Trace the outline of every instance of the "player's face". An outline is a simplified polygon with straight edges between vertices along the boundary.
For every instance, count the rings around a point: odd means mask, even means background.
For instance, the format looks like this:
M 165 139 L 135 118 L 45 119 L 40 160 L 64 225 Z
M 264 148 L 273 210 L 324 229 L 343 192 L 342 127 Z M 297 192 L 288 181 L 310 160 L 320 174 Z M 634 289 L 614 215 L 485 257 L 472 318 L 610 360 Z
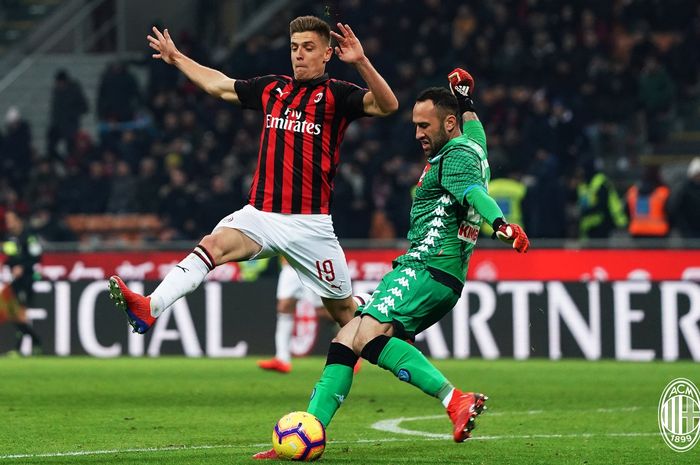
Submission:
M 332 56 L 332 50 L 328 43 L 316 32 L 309 31 L 293 33 L 291 39 L 291 59 L 295 80 L 305 81 L 313 79 L 322 75 L 325 71 L 325 66 Z
M 429 157 L 435 154 L 448 142 L 449 138 L 437 109 L 431 100 L 417 102 L 414 107 L 412 119 L 416 129 L 415 137 L 419 142 L 426 156 Z

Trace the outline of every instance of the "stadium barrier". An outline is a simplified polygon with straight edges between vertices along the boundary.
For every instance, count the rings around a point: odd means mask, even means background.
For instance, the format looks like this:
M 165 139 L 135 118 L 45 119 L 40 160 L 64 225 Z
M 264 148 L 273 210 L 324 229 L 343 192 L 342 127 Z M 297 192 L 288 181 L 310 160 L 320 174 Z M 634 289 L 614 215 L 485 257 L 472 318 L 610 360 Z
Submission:
M 586 250 L 542 249 L 517 258 L 517 267 L 511 250 L 483 250 L 474 255 L 467 285 L 452 314 L 419 336 L 417 345 L 432 357 L 543 358 L 581 357 L 592 360 L 610 358 L 635 361 L 691 359 L 700 361 L 700 250 Z M 108 299 L 106 278 L 115 272 L 123 276 L 135 290 L 151 291 L 160 279 L 183 256 L 183 251 L 149 251 L 145 252 L 52 252 L 45 254 L 40 271 L 46 279 L 35 283 L 36 299 L 28 314 L 45 341 L 45 353 L 62 356 L 87 355 L 99 357 L 173 355 L 231 357 L 273 352 L 276 278 L 271 274 L 259 276 L 234 263 L 219 267 L 199 289 L 174 305 L 147 336 L 130 334 L 124 319 Z M 347 255 L 356 292 L 371 291 L 389 268 L 398 250 L 347 250 Z M 334 326 L 318 319 L 309 304 L 299 305 L 294 350 L 296 354 L 324 354 Z M 13 329 L 6 324 L 0 328 L 0 351 L 10 349 Z M 23 350 L 30 353 L 30 340 L 25 340 Z M 3 279 L 10 272 L 4 266 Z

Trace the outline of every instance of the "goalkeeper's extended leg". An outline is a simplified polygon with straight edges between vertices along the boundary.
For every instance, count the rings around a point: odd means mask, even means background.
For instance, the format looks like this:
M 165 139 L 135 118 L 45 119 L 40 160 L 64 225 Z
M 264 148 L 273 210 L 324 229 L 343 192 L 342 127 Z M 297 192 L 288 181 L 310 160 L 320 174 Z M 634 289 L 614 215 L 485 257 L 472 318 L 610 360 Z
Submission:
M 355 351 L 362 347 L 361 356 L 370 362 L 392 372 L 399 380 L 407 382 L 417 387 L 428 394 L 441 400 L 453 424 L 453 437 L 456 442 L 462 442 L 471 436 L 471 431 L 475 426 L 475 418 L 486 408 L 484 403 L 488 398 L 481 393 L 463 392 L 455 388 L 446 378 L 417 348 L 405 341 L 388 335 L 391 325 L 379 322 L 368 315 L 363 319 L 354 344 Z
M 357 361 L 358 357 L 349 346 L 361 319 L 356 317 L 343 327 L 330 345 L 327 358 L 326 364 L 320 379 L 316 384 L 312 392 L 307 411 L 319 419 L 326 428 L 335 414 L 347 397 L 351 388 L 353 377 L 353 369 Z M 253 455 L 254 459 L 277 459 L 278 457 L 273 448 Z

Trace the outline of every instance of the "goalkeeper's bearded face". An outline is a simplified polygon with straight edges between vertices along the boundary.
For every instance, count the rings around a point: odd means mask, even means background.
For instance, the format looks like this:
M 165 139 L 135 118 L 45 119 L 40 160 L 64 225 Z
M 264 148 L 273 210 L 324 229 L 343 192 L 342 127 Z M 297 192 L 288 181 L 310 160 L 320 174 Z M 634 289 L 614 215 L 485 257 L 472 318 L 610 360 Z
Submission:
M 441 115 L 441 113 L 431 100 L 427 100 L 417 102 L 413 109 L 412 119 L 416 129 L 415 137 L 419 142 L 426 156 L 430 157 L 434 155 L 449 141 L 450 137 L 448 131 L 453 131 L 457 120 L 453 117 Z

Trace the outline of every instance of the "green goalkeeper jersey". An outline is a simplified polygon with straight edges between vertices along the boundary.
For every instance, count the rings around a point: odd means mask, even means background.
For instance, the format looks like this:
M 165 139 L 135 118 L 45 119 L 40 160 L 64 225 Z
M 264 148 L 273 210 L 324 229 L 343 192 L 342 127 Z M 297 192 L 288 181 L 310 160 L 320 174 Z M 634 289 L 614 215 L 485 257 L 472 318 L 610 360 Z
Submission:
M 465 281 L 469 260 L 478 238 L 480 226 L 485 218 L 491 225 L 496 218 L 504 216 L 499 207 L 487 194 L 490 170 L 487 158 L 486 139 L 482 124 L 476 120 L 466 121 L 463 127 L 463 135 L 452 139 L 436 154 L 428 160 L 417 186 L 410 216 L 410 228 L 408 235 L 410 246 L 406 253 L 397 258 L 396 262 L 417 269 L 428 269 L 433 277 L 455 289 L 460 288 Z

